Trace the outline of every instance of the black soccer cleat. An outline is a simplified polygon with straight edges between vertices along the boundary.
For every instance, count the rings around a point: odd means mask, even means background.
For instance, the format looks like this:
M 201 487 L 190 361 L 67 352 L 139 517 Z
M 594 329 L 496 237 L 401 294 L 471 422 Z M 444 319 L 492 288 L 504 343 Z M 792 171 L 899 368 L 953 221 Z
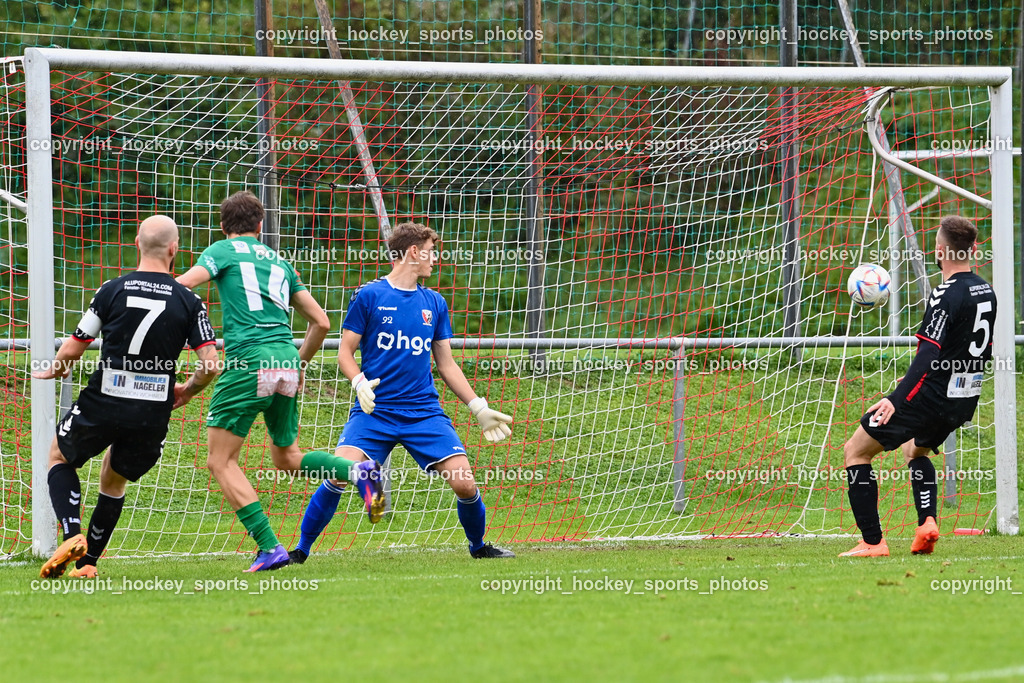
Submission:
M 307 553 L 298 548 L 289 551 L 289 557 L 292 564 L 303 564 L 308 557 Z
M 515 554 L 511 551 L 499 548 L 489 544 L 485 544 L 474 551 L 470 551 L 471 556 L 475 559 L 497 559 L 516 558 Z

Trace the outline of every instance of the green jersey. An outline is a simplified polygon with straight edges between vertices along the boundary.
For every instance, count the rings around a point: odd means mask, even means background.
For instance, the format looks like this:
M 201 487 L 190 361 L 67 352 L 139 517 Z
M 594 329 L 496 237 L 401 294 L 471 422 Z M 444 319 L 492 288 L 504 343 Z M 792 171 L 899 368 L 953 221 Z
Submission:
M 206 269 L 216 284 L 220 297 L 226 355 L 236 356 L 252 348 L 275 342 L 293 342 L 293 335 L 290 322 L 289 302 L 291 295 L 305 288 L 293 267 L 273 250 L 250 235 L 220 240 L 207 248 L 199 257 L 198 264 Z

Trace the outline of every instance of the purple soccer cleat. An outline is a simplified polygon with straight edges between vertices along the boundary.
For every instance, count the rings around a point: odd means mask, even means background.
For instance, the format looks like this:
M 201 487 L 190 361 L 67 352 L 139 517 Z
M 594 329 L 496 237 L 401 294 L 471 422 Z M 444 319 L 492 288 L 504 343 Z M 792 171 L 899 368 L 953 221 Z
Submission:
M 365 503 L 370 522 L 375 523 L 379 522 L 383 516 L 385 504 L 381 479 L 381 471 L 378 462 L 372 460 L 359 462 L 354 466 L 355 474 L 355 483 L 361 497 Z
M 248 570 L 245 570 L 246 573 L 273 570 L 286 566 L 290 563 L 290 557 L 288 552 L 283 545 L 279 544 L 272 551 L 262 551 L 258 553 L 253 563 Z

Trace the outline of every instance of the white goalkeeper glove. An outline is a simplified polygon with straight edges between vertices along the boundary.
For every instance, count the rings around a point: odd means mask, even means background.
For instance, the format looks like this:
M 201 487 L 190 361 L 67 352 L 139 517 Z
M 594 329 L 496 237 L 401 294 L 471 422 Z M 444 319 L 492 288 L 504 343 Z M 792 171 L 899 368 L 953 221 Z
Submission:
M 469 402 L 467 406 L 476 417 L 486 439 L 491 442 L 499 442 L 512 433 L 507 425 L 512 422 L 513 417 L 489 408 L 486 399 L 478 397 Z
M 375 394 L 373 389 L 380 384 L 380 379 L 367 380 L 362 372 L 353 379 L 352 383 L 358 398 L 360 406 L 364 413 L 371 414 L 375 407 Z

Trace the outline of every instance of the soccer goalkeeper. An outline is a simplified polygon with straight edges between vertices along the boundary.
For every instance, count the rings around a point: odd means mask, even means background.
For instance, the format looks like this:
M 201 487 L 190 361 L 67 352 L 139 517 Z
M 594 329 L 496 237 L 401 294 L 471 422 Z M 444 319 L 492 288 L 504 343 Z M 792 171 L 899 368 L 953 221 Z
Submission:
M 489 408 L 486 399 L 477 396 L 453 358 L 449 340 L 453 336 L 446 302 L 439 294 L 417 283 L 430 275 L 438 254 L 433 250 L 439 235 L 422 224 L 404 223 L 397 226 L 388 242 L 394 269 L 386 276 L 355 289 L 344 322 L 339 354 L 340 369 L 353 384 L 358 399 L 341 434 L 335 455 L 355 461 L 371 459 L 383 464 L 396 444 L 402 444 L 424 471 L 442 476 L 457 496 L 457 514 L 469 542 L 469 552 L 473 558 L 512 558 L 515 554 L 485 543 L 486 511 L 463 445 L 450 420 L 441 407 L 431 372 L 431 352 L 441 378 L 475 416 L 487 440 L 497 442 L 509 436 L 512 417 Z M 303 517 L 299 544 L 290 554 L 292 562 L 302 563 L 336 511 L 344 483 L 325 480 L 313 495 Z M 361 369 L 354 358 L 357 347 L 361 352 Z

